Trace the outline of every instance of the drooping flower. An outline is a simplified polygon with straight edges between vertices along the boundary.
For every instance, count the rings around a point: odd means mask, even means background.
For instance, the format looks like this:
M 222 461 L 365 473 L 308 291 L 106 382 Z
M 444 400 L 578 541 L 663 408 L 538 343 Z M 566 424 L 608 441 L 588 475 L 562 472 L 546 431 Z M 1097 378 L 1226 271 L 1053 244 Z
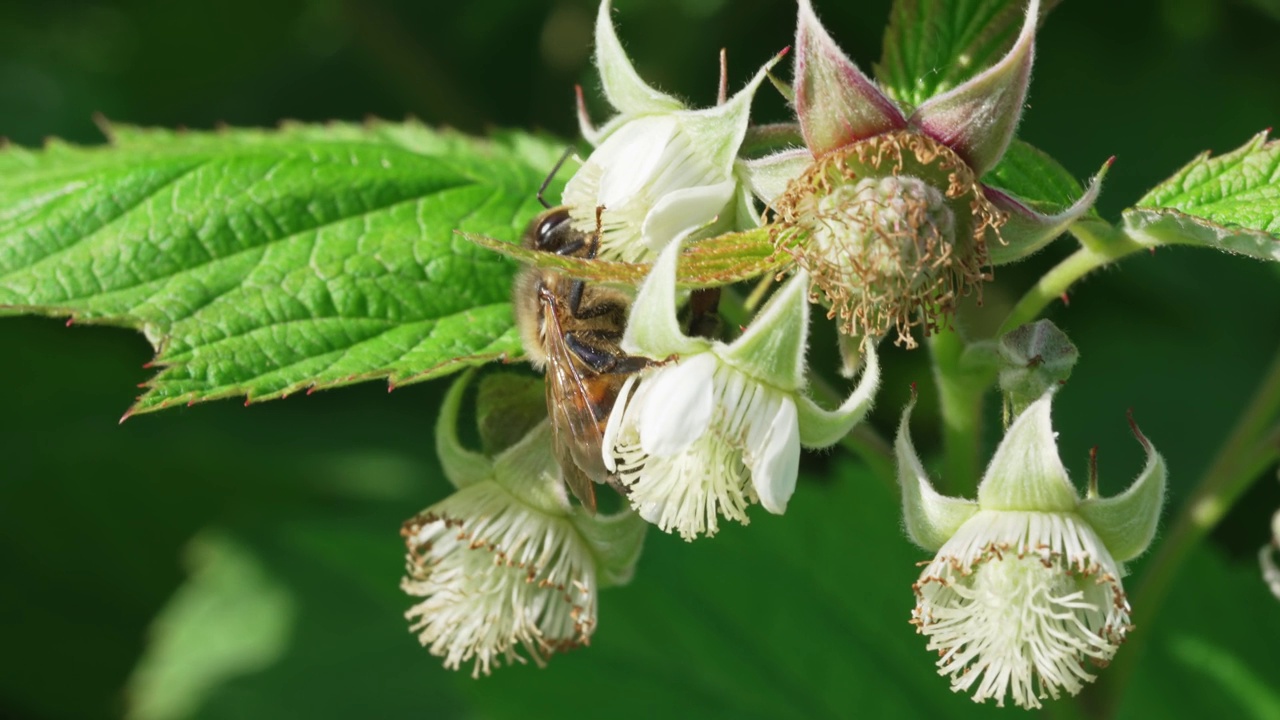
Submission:
M 1020 33 L 1008 53 L 984 72 L 912 109 L 899 106 L 858 69 L 818 21 L 808 0 L 800 0 L 796 45 L 795 107 L 806 146 L 745 163 L 745 172 L 755 193 L 770 206 L 773 241 L 811 275 L 814 291 L 826 302 L 844 334 L 864 339 L 863 346 L 896 329 L 898 342 L 913 347 L 912 326 L 934 331 L 953 312 L 958 299 L 989 278 L 988 265 L 1012 262 L 1039 250 L 1088 210 L 1098 195 L 1100 175 L 1075 205 L 1056 215 L 1044 215 L 1008 193 L 982 183 L 979 178 L 998 163 L 1011 142 L 1024 104 L 1033 55 L 1040 0 L 1031 0 Z
M 953 691 L 970 693 L 978 703 L 993 698 L 1001 707 L 1008 696 L 1020 707 L 1039 708 L 1042 699 L 1077 693 L 1095 677 L 1085 666 L 1085 660 L 1104 668 L 1131 630 L 1130 607 L 1121 581 L 1124 563 L 1145 551 L 1155 532 L 1165 488 L 1165 463 L 1134 424 L 1133 431 L 1148 455 L 1145 469 L 1128 490 L 1112 498 L 1097 497 L 1096 486 L 1081 500 L 1060 461 L 1050 420 L 1051 389 L 1019 415 L 1000 444 L 979 487 L 977 501 L 942 496 L 934 490 L 910 441 L 909 420 L 914 399 L 903 414 L 896 445 L 906 528 L 913 542 L 936 554 L 913 587 L 917 602 L 910 621 L 928 638 L 927 649 L 937 653 L 939 674 L 950 677 Z
M 819 448 L 834 444 L 865 416 L 870 407 L 880 376 L 875 352 L 869 352 L 861 381 L 840 408 L 833 411 L 821 408 L 803 392 L 808 321 L 807 278 L 802 272 L 781 287 L 741 336 L 731 344 L 683 335 L 676 317 L 676 269 L 682 240 L 678 239 L 663 252 L 640 289 L 622 345 L 626 351 L 656 359 L 678 357 L 628 380 L 611 414 L 604 439 L 606 465 L 619 476 L 634 510 L 666 532 L 676 531 L 687 540 L 716 533 L 720 516 L 747 524 L 746 508 L 757 501 L 775 515 L 784 512 L 796 484 L 801 447 Z
M 566 185 L 563 195 L 575 228 L 587 232 L 602 231 L 599 254 L 603 258 L 635 262 L 652 260 L 671 238 L 721 219 L 721 223 L 707 231 L 734 229 L 748 219 L 738 208 L 750 208 L 750 194 L 735 176 L 734 161 L 746 132 L 751 102 L 759 85 L 778 58 L 771 60 L 737 95 L 712 108 L 691 110 L 678 100 L 651 87 L 642 80 L 623 51 L 610 18 L 610 0 L 602 0 L 596 23 L 596 61 L 606 97 L 619 114 L 599 129 L 593 127 L 579 98 L 579 121 L 583 134 L 596 148 Z
M 455 425 L 468 375 L 455 382 L 443 404 L 436 434 L 438 451 L 446 475 L 458 491 L 405 522 L 401 533 L 409 550 L 402 590 L 422 599 L 405 614 L 420 641 L 451 670 L 472 661 L 473 676 L 486 675 L 503 662 L 525 662 L 520 648 L 541 666 L 551 654 L 587 644 L 596 626 L 598 587 L 628 582 L 638 557 L 645 526 L 630 510 L 611 517 L 588 515 L 567 501 L 552 450 L 549 426 L 545 419 L 515 444 L 491 458 L 461 447 Z

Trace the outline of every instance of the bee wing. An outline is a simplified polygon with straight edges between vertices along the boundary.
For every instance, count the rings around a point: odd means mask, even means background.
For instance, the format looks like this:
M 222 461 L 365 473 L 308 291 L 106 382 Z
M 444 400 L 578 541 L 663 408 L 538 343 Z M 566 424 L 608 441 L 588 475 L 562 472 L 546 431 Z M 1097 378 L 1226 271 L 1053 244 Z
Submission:
M 555 325 L 546 331 L 546 385 L 547 401 L 551 422 L 554 448 L 568 488 L 590 512 L 594 513 L 596 508 L 594 482 L 605 482 L 607 475 L 601 455 L 603 437 L 594 412 L 594 404 L 585 379 L 574 360 L 572 352 L 565 343 L 554 307 L 545 307 L 546 319 Z

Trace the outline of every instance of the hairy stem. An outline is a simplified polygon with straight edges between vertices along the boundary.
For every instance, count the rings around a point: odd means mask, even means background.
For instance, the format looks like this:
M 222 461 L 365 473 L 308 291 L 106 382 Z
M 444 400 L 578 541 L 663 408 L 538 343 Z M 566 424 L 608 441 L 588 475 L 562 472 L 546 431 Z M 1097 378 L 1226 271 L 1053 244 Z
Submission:
M 1217 525 L 1240 497 L 1271 463 L 1280 457 L 1276 424 L 1280 421 L 1280 350 L 1248 406 L 1204 474 L 1150 563 L 1134 595 L 1134 606 L 1145 626 L 1153 624 L 1182 563 L 1191 549 Z M 1109 674 L 1108 683 L 1112 715 L 1119 702 L 1119 692 L 1127 686 L 1136 664 L 1140 659 L 1149 633 L 1135 633 L 1125 653 L 1119 654 Z
M 1119 229 L 1099 220 L 1084 220 L 1071 225 L 1070 231 L 1081 241 L 1082 247 L 1059 263 L 1047 273 L 1021 298 L 1001 325 L 997 335 L 1002 335 L 1026 323 L 1034 320 L 1054 301 L 1064 296 L 1072 284 L 1091 272 L 1133 253 L 1142 248 Z
M 930 336 L 927 341 L 933 360 L 934 375 L 939 395 L 940 413 L 943 423 L 944 458 L 941 482 L 951 494 L 969 495 L 976 485 L 981 470 L 980 457 L 982 406 L 985 392 L 990 383 L 988 378 L 964 369 L 961 360 L 967 344 L 956 330 L 943 330 Z

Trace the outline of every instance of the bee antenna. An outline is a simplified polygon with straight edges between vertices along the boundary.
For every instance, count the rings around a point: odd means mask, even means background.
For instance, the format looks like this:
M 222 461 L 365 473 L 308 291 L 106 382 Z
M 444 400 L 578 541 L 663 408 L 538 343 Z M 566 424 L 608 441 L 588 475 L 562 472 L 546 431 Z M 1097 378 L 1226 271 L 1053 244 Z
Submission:
M 537 195 L 538 201 L 547 209 L 551 209 L 552 205 L 548 203 L 544 197 L 545 192 L 552 181 L 575 148 L 571 145 L 569 145 L 544 180 L 539 189 Z

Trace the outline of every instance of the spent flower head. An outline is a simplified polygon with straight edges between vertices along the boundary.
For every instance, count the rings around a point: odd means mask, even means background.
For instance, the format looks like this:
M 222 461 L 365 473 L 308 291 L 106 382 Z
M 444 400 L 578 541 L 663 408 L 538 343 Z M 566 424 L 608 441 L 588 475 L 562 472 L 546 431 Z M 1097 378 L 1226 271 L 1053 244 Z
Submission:
M 606 97 L 619 114 L 598 130 L 591 124 L 579 95 L 579 119 L 582 133 L 596 148 L 565 187 L 563 197 L 576 228 L 589 233 L 601 229 L 600 257 L 634 262 L 652 260 L 671 239 L 686 231 L 704 227 L 724 215 L 716 230 L 735 229 L 736 215 L 730 211 L 749 206 L 748 194 L 734 173 L 734 161 L 747 129 L 751 100 L 776 58 L 772 59 L 741 91 L 718 106 L 700 110 L 687 109 L 682 102 L 647 85 L 639 76 L 621 46 L 611 20 L 609 0 L 600 4 L 596 27 L 596 61 Z
M 463 448 L 456 435 L 457 416 L 469 374 L 455 383 L 445 400 L 437 430 L 437 449 L 446 475 L 458 490 L 404 523 L 402 532 L 408 551 L 403 591 L 422 600 L 405 613 L 420 641 L 451 670 L 472 661 L 473 675 L 488 674 L 503 662 L 525 662 L 520 649 L 541 666 L 549 655 L 587 644 L 596 626 L 598 587 L 628 582 L 640 551 L 645 525 L 629 511 L 610 517 L 589 515 L 567 501 L 552 450 L 549 424 L 544 420 L 513 445 L 491 458 Z
M 1085 660 L 1105 668 L 1130 630 L 1130 608 L 1122 583 L 1123 563 L 1143 553 L 1153 537 L 1164 497 L 1165 463 L 1134 425 L 1134 432 L 1147 454 L 1146 468 L 1127 491 L 1110 499 L 1098 497 L 1094 486 L 1083 500 L 1072 486 L 1060 461 L 1050 420 L 1052 389 L 1025 409 L 1008 429 L 983 477 L 976 501 L 942 496 L 934 490 L 913 447 L 909 433 L 910 403 L 903 415 L 896 444 L 906 530 L 915 543 L 936 553 L 913 586 L 916 602 L 911 621 L 928 640 L 928 650 L 938 653 L 938 674 L 950 676 L 953 691 L 970 693 L 978 703 L 993 697 L 1001 707 L 1008 696 L 1020 707 L 1039 708 L 1043 698 L 1076 693 L 1096 677 L 1085 668 Z
M 872 342 L 894 329 L 899 343 L 914 347 L 911 328 L 936 329 L 954 310 L 958 299 L 990 277 L 988 265 L 1015 261 L 1043 247 L 1090 207 L 1098 194 L 1097 179 L 1075 205 L 1056 215 L 1043 215 L 1005 192 L 983 184 L 980 178 L 1000 160 L 1012 139 L 1023 108 L 1033 55 L 1040 0 L 1030 0 L 1022 27 L 1010 50 L 994 65 L 964 83 L 913 108 L 900 107 L 853 64 L 818 20 L 808 0 L 800 0 L 796 45 L 795 107 L 806 146 L 744 163 L 754 191 L 770 206 L 773 241 L 811 275 L 814 293 L 828 305 L 843 333 Z
M 795 488 L 801 447 L 827 447 L 845 435 L 869 410 L 879 379 L 878 358 L 870 352 L 860 383 L 838 410 L 821 409 L 804 391 L 808 322 L 807 279 L 802 272 L 781 287 L 740 337 L 731 344 L 683 334 L 677 319 L 676 271 L 682 240 L 678 239 L 663 252 L 640 289 L 622 345 L 629 352 L 657 359 L 678 357 L 628 380 L 609 418 L 604 440 L 606 464 L 628 491 L 628 499 L 643 518 L 688 540 L 716 533 L 720 516 L 747 524 L 746 508 L 757 501 L 775 515 L 783 513 Z

